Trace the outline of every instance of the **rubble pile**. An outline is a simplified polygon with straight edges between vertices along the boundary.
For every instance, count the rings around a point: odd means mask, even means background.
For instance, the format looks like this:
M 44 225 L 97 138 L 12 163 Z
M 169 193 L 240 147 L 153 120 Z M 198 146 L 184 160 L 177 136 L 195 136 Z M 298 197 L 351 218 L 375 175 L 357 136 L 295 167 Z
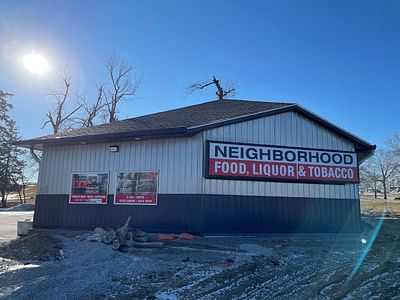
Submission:
M 129 252 L 133 248 L 162 248 L 165 244 L 161 241 L 153 241 L 147 233 L 141 230 L 131 228 L 129 225 L 132 216 L 129 216 L 124 225 L 117 229 L 106 229 L 99 227 L 94 229 L 93 233 L 84 234 L 79 236 L 79 240 L 94 242 L 102 242 L 105 244 L 111 245 L 113 250 L 124 252 Z

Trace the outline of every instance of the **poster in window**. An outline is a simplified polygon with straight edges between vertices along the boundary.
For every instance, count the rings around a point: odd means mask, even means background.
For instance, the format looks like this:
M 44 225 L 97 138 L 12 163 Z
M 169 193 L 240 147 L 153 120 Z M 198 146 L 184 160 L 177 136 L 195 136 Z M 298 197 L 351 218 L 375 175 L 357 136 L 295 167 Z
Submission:
M 137 205 L 157 205 L 157 195 L 158 171 L 134 171 L 132 172 L 118 172 L 116 178 L 116 191 L 115 195 L 114 204 Z
M 108 188 L 108 173 L 72 173 L 72 184 L 70 197 L 69 202 L 71 204 L 107 204 Z

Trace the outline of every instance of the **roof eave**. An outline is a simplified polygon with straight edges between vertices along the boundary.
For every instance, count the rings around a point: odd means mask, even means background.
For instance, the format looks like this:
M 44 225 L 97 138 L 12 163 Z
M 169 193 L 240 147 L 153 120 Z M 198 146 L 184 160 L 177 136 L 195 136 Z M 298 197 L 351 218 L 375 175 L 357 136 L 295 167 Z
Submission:
M 108 134 L 90 135 L 70 137 L 64 137 L 49 139 L 34 139 L 18 141 L 13 144 L 21 147 L 30 148 L 32 147 L 40 149 L 46 145 L 57 145 L 80 144 L 86 144 L 104 142 L 115 142 L 129 140 L 140 140 L 160 138 L 164 138 L 181 137 L 191 135 L 188 131 L 186 127 L 179 127 L 175 128 L 168 128 L 162 129 L 148 130 L 125 132 L 121 132 Z
M 193 127 L 182 127 L 147 130 L 94 135 L 88 135 L 72 137 L 64 137 L 49 139 L 34 139 L 16 142 L 15 144 L 19 146 L 28 148 L 43 145 L 81 144 L 101 142 L 114 142 L 128 140 L 166 138 L 190 136 L 202 131 L 241 122 L 247 121 L 290 111 L 295 111 L 311 119 L 334 132 L 340 136 L 344 137 L 349 140 L 354 144 L 356 152 L 365 152 L 366 157 L 375 150 L 376 146 L 368 143 L 368 142 L 333 124 L 314 113 L 297 104 L 288 104 L 290 105 L 278 108 L 246 115 Z
M 297 104 L 295 106 L 295 110 L 310 118 L 331 130 L 339 135 L 344 137 L 353 142 L 355 146 L 355 148 L 361 151 L 370 150 L 372 151 L 376 149 L 376 145 L 371 144 L 359 137 L 355 135 L 340 127 L 333 124 L 327 120 L 314 113 L 303 107 Z

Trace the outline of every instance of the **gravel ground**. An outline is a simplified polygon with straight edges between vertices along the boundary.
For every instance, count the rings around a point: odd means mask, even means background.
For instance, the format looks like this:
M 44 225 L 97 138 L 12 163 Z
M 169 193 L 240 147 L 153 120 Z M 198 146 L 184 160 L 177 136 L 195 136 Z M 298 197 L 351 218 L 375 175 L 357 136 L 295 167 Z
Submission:
M 112 251 L 110 246 L 97 242 L 78 241 L 69 235 L 56 235 L 56 239 L 61 242 L 65 258 L 45 261 L 25 261 L 21 259 L 0 259 L 0 299 L 267 299 L 324 299 L 359 298 L 363 299 L 384 298 L 400 299 L 399 293 L 400 287 L 400 240 L 399 235 L 400 221 L 396 219 L 386 219 L 377 238 L 368 251 L 369 243 L 375 229 L 379 223 L 379 219 L 369 219 L 362 234 L 356 237 L 311 236 L 295 237 L 285 236 L 244 238 L 236 237 L 205 238 L 195 241 L 170 242 L 164 249 L 139 249 L 132 253 L 124 253 Z M 360 268 L 351 276 L 355 266 L 364 253 L 366 257 Z M 367 243 L 362 243 L 360 238 L 365 238 Z

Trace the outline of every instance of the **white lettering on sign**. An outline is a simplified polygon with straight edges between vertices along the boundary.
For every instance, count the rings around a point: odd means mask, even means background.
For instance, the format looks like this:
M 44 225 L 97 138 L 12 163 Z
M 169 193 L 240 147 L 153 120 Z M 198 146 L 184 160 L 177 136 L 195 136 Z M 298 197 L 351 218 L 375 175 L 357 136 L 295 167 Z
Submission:
M 281 179 L 285 180 L 302 182 L 313 181 L 322 181 L 335 183 L 358 182 L 358 166 L 356 153 L 339 151 L 271 146 L 241 144 L 222 142 L 207 142 L 208 146 L 208 157 L 206 158 L 208 163 L 207 176 L 212 178 L 227 177 L 240 179 L 275 180 Z

